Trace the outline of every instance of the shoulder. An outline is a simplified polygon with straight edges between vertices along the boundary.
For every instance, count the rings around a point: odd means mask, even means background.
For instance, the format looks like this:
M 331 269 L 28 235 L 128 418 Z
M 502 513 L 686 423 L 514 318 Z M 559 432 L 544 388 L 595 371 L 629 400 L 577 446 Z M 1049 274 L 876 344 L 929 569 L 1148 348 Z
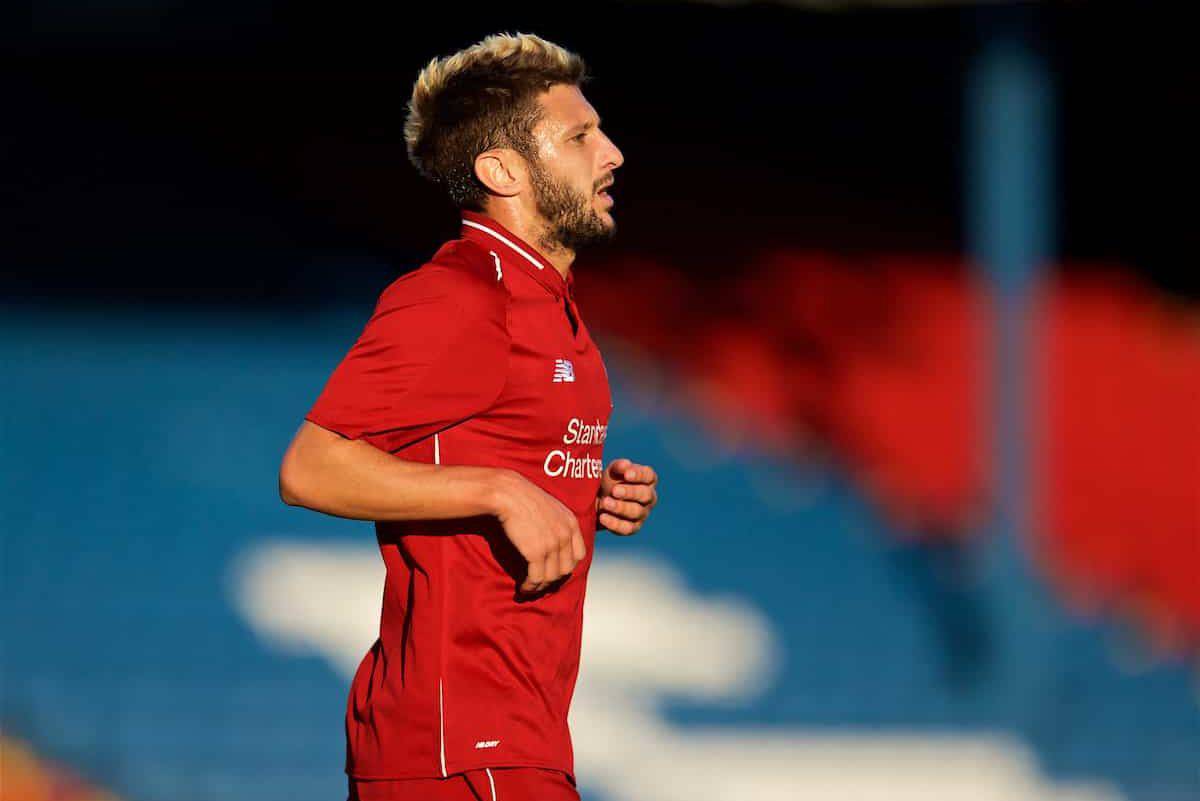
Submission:
M 477 244 L 464 240 L 454 240 L 443 245 L 432 258 L 418 269 L 395 280 L 381 293 L 376 313 L 423 306 L 439 307 L 443 311 L 471 315 L 503 314 L 508 305 L 509 293 L 490 254 Z

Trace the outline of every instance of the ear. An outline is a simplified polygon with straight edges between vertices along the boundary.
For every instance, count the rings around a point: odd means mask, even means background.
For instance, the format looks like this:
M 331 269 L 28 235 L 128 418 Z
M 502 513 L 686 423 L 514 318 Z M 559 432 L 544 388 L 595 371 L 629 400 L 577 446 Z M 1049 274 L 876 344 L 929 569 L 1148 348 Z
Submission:
M 526 173 L 524 161 L 515 151 L 505 148 L 496 148 L 482 153 L 477 156 L 474 163 L 475 176 L 493 194 L 505 197 L 510 197 L 520 194 L 525 185 Z

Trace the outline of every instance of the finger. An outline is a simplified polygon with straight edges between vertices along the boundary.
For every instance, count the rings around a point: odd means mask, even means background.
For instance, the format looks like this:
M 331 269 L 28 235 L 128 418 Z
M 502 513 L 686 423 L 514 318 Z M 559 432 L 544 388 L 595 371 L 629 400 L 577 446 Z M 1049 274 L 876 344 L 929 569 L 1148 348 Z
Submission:
M 572 570 L 586 555 L 586 544 L 584 543 L 578 519 L 572 512 L 565 512 L 564 516 L 565 530 L 562 546 L 565 553 L 570 559 L 569 569 Z M 597 514 L 599 510 L 599 502 L 598 501 Z
M 522 585 L 523 592 L 538 592 L 545 584 L 545 575 L 544 560 L 529 561 L 526 578 Z
M 600 523 L 607 529 L 615 534 L 627 536 L 637 532 L 641 526 L 641 522 L 623 519 L 607 513 L 603 513 L 600 517 Z
M 645 519 L 649 511 L 644 504 L 632 501 L 620 501 L 610 497 L 603 500 L 602 510 L 608 513 L 624 519 L 637 521 Z
M 561 549 L 556 547 L 547 555 L 545 563 L 545 574 L 546 584 L 550 584 L 560 578 L 564 573 L 563 568 L 567 566 L 562 562 L 561 553 Z
M 560 535 L 559 546 L 559 558 L 563 576 L 573 571 L 579 559 L 575 556 L 574 536 L 578 527 L 573 515 L 571 515 L 568 525 Z
M 657 493 L 653 487 L 643 484 L 619 484 L 614 486 L 611 493 L 612 497 L 625 500 L 631 500 L 643 504 L 643 505 L 652 503 L 656 498 Z
M 571 538 L 573 553 L 577 563 L 583 561 L 587 555 L 586 543 L 581 532 L 576 530 Z
M 558 561 L 560 573 L 559 577 L 566 576 L 572 572 L 578 560 L 576 559 L 574 545 L 572 536 L 566 536 L 562 542 L 558 552 Z
M 614 533 L 625 536 L 632 534 L 639 530 L 641 523 L 620 518 L 606 512 L 600 515 L 599 521 L 605 528 Z

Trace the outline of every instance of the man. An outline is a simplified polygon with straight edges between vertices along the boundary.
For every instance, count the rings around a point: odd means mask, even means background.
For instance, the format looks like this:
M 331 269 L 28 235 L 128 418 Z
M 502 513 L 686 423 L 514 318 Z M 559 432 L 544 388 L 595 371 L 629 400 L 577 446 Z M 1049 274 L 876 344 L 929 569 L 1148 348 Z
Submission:
M 414 86 L 405 132 L 410 158 L 422 174 L 444 188 L 463 211 L 462 238 L 445 244 L 428 263 L 387 287 L 362 335 L 335 371 L 284 456 L 279 478 L 283 501 L 339 516 L 374 521 L 387 570 L 380 635 L 354 677 L 345 719 L 350 796 L 364 801 L 577 800 L 567 714 L 579 666 L 584 589 L 598 525 L 623 536 L 637 532 L 658 499 L 654 469 L 619 458 L 604 468 L 601 457 L 612 404 L 604 365 L 574 302 L 571 268 L 577 250 L 613 236 L 611 185 L 624 157 L 601 130 L 598 116 L 579 90 L 586 70 L 578 56 L 533 35 L 497 35 L 424 68 Z

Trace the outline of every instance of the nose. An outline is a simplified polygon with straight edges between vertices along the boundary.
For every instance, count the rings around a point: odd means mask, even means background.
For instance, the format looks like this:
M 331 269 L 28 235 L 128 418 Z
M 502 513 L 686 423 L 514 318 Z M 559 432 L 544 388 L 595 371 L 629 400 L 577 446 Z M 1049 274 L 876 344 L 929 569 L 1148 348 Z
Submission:
M 604 152 L 604 157 L 603 170 L 615 170 L 624 164 L 624 157 L 622 153 L 607 135 L 604 136 L 607 147 Z

